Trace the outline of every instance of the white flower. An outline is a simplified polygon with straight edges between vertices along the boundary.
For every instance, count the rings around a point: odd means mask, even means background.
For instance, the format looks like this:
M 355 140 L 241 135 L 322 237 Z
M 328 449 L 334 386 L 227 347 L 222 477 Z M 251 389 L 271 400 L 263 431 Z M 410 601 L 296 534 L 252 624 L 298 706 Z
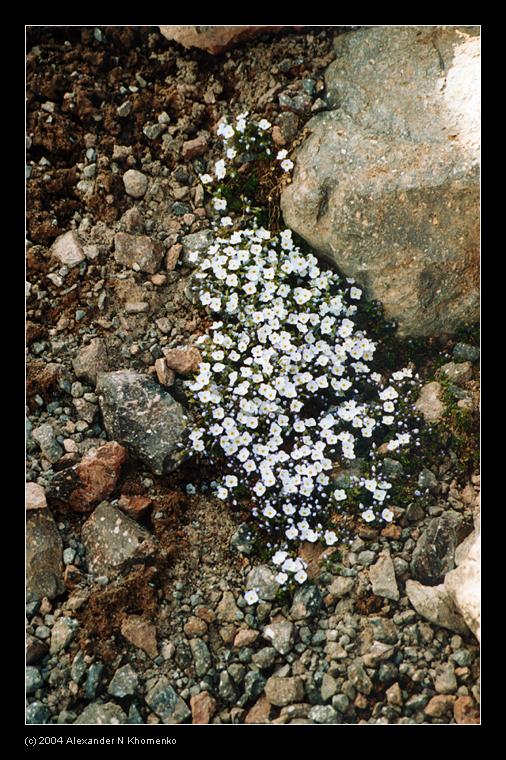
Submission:
M 228 490 L 224 487 L 220 487 L 217 491 L 216 495 L 220 500 L 224 500 L 227 498 L 228 494 Z
M 226 140 L 230 139 L 235 135 L 234 130 L 232 126 L 224 122 L 218 126 L 217 134 L 221 136 Z
M 288 151 L 285 149 L 281 149 L 277 154 L 276 158 L 281 161 L 282 160 L 286 158 L 288 154 Z
M 288 579 L 288 575 L 287 574 L 283 572 L 279 572 L 275 577 L 276 582 L 281 586 L 285 584 Z
M 215 163 L 215 171 L 216 177 L 219 179 L 223 179 L 226 175 L 226 171 L 225 162 L 222 158 Z
M 390 509 L 386 508 L 382 511 L 381 516 L 386 522 L 390 522 L 393 520 L 394 514 Z
M 361 298 L 362 292 L 359 288 L 353 287 L 350 290 L 350 298 L 355 299 L 357 300 Z
M 212 202 L 214 207 L 216 211 L 225 210 L 227 207 L 227 201 L 223 198 L 214 198 Z
M 300 570 L 294 575 L 294 579 L 300 584 L 303 584 L 307 579 L 307 574 L 304 570 Z
M 199 175 L 200 180 L 202 183 L 203 184 L 208 184 L 212 182 L 213 180 L 212 176 L 211 176 L 208 174 L 202 174 L 204 175 Z
M 259 601 L 259 597 L 256 591 L 252 589 L 248 591 L 244 594 L 244 598 L 248 605 L 250 605 L 254 604 Z
M 334 531 L 327 530 L 324 535 L 324 539 L 327 545 L 331 546 L 337 542 L 337 537 Z
M 265 131 L 266 130 L 270 128 L 272 126 L 270 122 L 265 119 L 262 119 L 258 124 L 258 128 Z
M 222 226 L 225 227 L 232 226 L 233 223 L 231 217 L 229 216 L 224 216 L 226 217 L 222 217 L 220 221 Z
M 370 509 L 365 511 L 361 515 L 365 522 L 370 522 L 374 520 L 375 516 L 374 512 Z
M 338 489 L 334 491 L 334 497 L 337 501 L 341 501 L 346 499 L 346 493 L 343 489 Z
M 290 159 L 284 159 L 280 164 L 284 172 L 292 171 L 290 170 L 293 169 L 294 164 L 293 163 Z
M 230 160 L 234 159 L 235 158 L 237 154 L 237 150 L 234 148 L 228 148 L 226 152 L 226 157 Z

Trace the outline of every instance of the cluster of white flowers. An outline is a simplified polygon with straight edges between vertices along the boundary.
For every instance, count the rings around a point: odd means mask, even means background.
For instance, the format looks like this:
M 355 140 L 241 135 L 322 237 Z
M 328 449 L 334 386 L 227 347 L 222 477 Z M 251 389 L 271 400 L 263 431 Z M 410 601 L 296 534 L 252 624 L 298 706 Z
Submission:
M 297 554 L 300 543 L 320 541 L 330 547 L 340 539 L 333 518 L 348 511 L 348 487 L 337 487 L 332 471 L 339 465 L 369 457 L 367 475 L 351 477 L 351 484 L 362 493 L 358 510 L 365 522 L 389 523 L 394 515 L 387 505 L 391 486 L 375 453 L 380 442 L 392 450 L 410 443 L 413 435 L 397 408 L 409 385 L 413 385 L 412 369 L 402 369 L 387 380 L 370 368 L 377 347 L 353 321 L 362 292 L 352 279 L 343 279 L 334 271 L 321 269 L 315 256 L 304 254 L 294 243 L 290 229 L 275 235 L 256 225 L 229 233 L 223 229 L 232 224 L 230 217 L 221 217 L 213 244 L 197 262 L 194 284 L 201 304 L 216 318 L 208 334 L 199 339 L 203 360 L 195 377 L 186 383 L 196 422 L 190 434 L 192 449 L 212 459 L 223 475 L 214 485 L 217 498 L 236 502 L 239 497 L 249 500 L 257 526 L 266 533 L 277 581 L 282 586 L 292 580 L 301 584 L 306 581 L 306 564 Z M 226 141 L 233 137 L 234 127 L 223 123 L 218 130 Z M 212 203 L 218 214 L 227 210 L 226 200 L 216 197 Z M 242 113 L 236 120 L 235 131 L 245 128 Z M 254 589 L 245 598 L 250 605 L 258 600 Z M 222 162 L 216 162 L 216 177 L 224 170 Z M 286 161 L 286 152 L 280 151 L 276 159 Z
M 232 162 L 240 155 L 252 155 L 256 158 L 260 155 L 271 156 L 272 151 L 268 137 L 268 133 L 272 126 L 270 122 L 264 118 L 257 123 L 247 121 L 248 112 L 242 112 L 235 119 L 231 125 L 225 118 L 221 121 L 217 129 L 217 133 L 223 141 L 224 149 L 224 157 L 215 162 L 213 172 L 199 175 L 201 182 L 205 185 L 209 185 L 215 180 L 221 181 L 225 179 L 229 170 L 227 162 Z M 288 152 L 285 148 L 277 152 L 276 158 L 284 172 L 292 171 L 294 164 L 288 157 Z

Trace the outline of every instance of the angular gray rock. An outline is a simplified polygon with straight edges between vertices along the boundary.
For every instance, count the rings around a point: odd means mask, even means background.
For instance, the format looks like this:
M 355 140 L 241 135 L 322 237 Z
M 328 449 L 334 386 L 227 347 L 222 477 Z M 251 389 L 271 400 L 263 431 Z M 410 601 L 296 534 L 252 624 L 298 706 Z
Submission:
M 456 531 L 453 522 L 444 515 L 432 520 L 419 538 L 413 553 L 410 567 L 413 578 L 427 585 L 437 585 L 443 582 L 444 576 L 455 567 L 455 551 L 457 543 Z
M 148 557 L 153 555 L 156 549 L 156 542 L 149 532 L 114 506 L 106 502 L 102 502 L 96 508 L 90 517 L 84 524 L 82 528 L 82 540 L 85 548 L 89 571 L 98 576 L 103 575 L 115 575 L 130 563 L 139 562 Z
M 467 635 L 469 630 L 465 624 L 463 619 L 443 584 L 436 586 L 424 586 L 417 581 L 409 580 L 406 583 L 406 593 L 411 604 L 420 616 L 435 624 L 463 635 Z
M 295 627 L 290 621 L 282 621 L 280 622 L 272 623 L 263 629 L 263 637 L 272 643 L 272 645 L 277 652 L 284 655 L 289 653 L 294 643 Z
M 267 565 L 259 565 L 251 570 L 248 574 L 246 581 L 246 587 L 248 590 L 252 589 L 256 590 L 260 599 L 266 601 L 274 600 L 280 586 L 275 579 L 273 571 Z
M 478 28 L 441 26 L 410 27 L 374 26 L 339 36 L 335 43 L 337 58 L 326 71 L 327 103 L 333 110 L 318 114 L 305 125 L 311 134 L 298 152 L 293 180 L 282 193 L 281 202 L 285 223 L 303 237 L 324 258 L 365 287 L 368 295 L 383 302 L 387 318 L 397 320 L 401 335 L 430 335 L 450 332 L 479 318 L 479 147 L 480 125 L 480 41 Z
M 180 446 L 186 426 L 186 417 L 182 406 L 165 390 L 147 376 L 128 370 L 121 370 L 116 372 L 98 373 L 96 389 L 105 427 L 110 437 L 128 448 L 129 452 L 144 463 L 158 476 L 175 470 L 186 457 Z
M 214 240 L 213 233 L 209 230 L 203 230 L 190 234 L 182 238 L 182 261 L 184 265 L 190 268 L 196 268 L 200 258 L 205 255 L 208 249 L 212 244 Z M 196 254 L 196 257 L 192 256 L 192 254 Z
M 113 702 L 109 702 L 104 704 L 98 703 L 93 703 L 88 705 L 74 722 L 75 724 L 84 725 L 115 725 L 127 723 L 127 717 L 123 710 Z
M 453 603 L 460 613 L 467 625 L 480 642 L 481 636 L 481 547 L 480 532 L 477 528 L 456 550 L 456 568 L 447 574 L 444 580 L 444 587 Z
M 376 563 L 370 567 L 369 572 L 373 593 L 377 595 L 394 601 L 398 601 L 400 596 L 397 584 L 394 566 L 389 550 L 385 549 L 380 555 Z
M 94 386 L 96 382 L 98 372 L 108 371 L 109 367 L 109 361 L 106 344 L 102 338 L 94 338 L 87 344 L 80 349 L 72 362 L 74 371 L 77 377 L 85 380 Z
M 320 610 L 323 605 L 323 599 L 319 590 L 314 584 L 308 583 L 296 590 L 293 598 L 293 602 L 290 611 L 290 617 L 294 620 L 300 620 L 314 617 Z
M 138 686 L 138 678 L 137 674 L 130 665 L 125 665 L 117 670 L 114 675 L 108 686 L 108 693 L 113 696 L 121 698 L 134 695 Z
M 57 440 L 52 427 L 49 423 L 43 423 L 32 430 L 32 437 L 37 443 L 42 453 L 51 463 L 55 463 L 60 459 L 64 452 Z
M 163 724 L 175 724 L 184 722 L 191 716 L 191 712 L 185 702 L 175 691 L 166 677 L 162 676 L 148 692 L 145 699 L 148 705 L 162 720 Z
M 27 513 L 26 530 L 26 589 L 28 602 L 40 601 L 45 597 L 52 599 L 62 593 L 65 588 L 63 582 L 63 546 L 60 534 L 50 510 L 46 509 L 34 510 Z

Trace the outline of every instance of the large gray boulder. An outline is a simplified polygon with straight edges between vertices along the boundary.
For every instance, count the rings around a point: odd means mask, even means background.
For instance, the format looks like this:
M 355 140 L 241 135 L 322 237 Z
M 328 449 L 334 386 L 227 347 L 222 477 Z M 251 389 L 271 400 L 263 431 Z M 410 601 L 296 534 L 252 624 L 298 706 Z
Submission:
M 185 457 L 181 445 L 187 422 L 183 407 L 165 390 L 149 377 L 130 370 L 98 373 L 96 389 L 105 427 L 111 438 L 127 447 L 130 453 L 149 467 L 155 474 L 160 475 L 172 471 L 178 467 Z
M 479 147 L 480 125 L 480 39 L 474 27 L 384 27 L 363 28 L 337 37 L 336 59 L 326 71 L 327 100 L 331 109 L 312 118 L 306 125 L 310 135 L 297 154 L 293 180 L 282 193 L 281 204 L 286 224 L 306 239 L 317 253 L 364 286 L 369 296 L 382 301 L 387 317 L 398 322 L 400 335 L 429 335 L 452 331 L 479 318 Z

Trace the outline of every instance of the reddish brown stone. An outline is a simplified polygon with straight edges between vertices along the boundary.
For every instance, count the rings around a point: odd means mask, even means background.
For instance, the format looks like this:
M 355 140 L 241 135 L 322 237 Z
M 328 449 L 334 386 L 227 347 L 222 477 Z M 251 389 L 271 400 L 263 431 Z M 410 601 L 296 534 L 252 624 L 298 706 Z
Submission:
M 212 610 L 208 608 L 203 606 L 196 607 L 195 613 L 198 617 L 204 620 L 208 623 L 213 623 L 216 619 L 216 613 Z
M 198 367 L 203 358 L 197 348 L 190 346 L 164 350 L 165 361 L 169 369 L 173 370 L 178 374 L 186 376 L 190 375 L 198 370 Z
M 116 442 L 109 442 L 96 449 L 91 449 L 83 458 L 79 464 L 61 471 L 52 479 L 49 495 L 74 511 L 81 512 L 89 511 L 95 504 L 103 500 L 114 490 L 120 473 L 121 467 L 127 457 L 127 450 Z
M 209 693 L 205 691 L 191 697 L 190 701 L 190 705 L 192 713 L 192 724 L 209 724 L 216 711 L 217 705 L 216 701 Z
M 391 523 L 385 527 L 381 532 L 381 536 L 385 538 L 390 538 L 394 540 L 398 540 L 401 536 L 402 530 L 399 526 Z
M 244 721 L 245 724 L 263 724 L 270 723 L 270 718 L 272 707 L 266 697 L 263 694 L 249 710 L 246 715 Z
M 187 637 L 202 636 L 207 632 L 207 623 L 202 619 L 198 617 L 191 616 L 184 626 L 184 631 Z
M 122 621 L 121 628 L 121 634 L 132 644 L 145 652 L 152 658 L 157 657 L 158 653 L 157 647 L 156 630 L 155 626 L 140 616 L 131 615 L 127 617 Z
M 468 696 L 461 696 L 456 699 L 454 705 L 454 717 L 457 724 L 478 724 L 480 721 L 479 711 L 472 697 Z
M 127 515 L 136 520 L 140 518 L 147 510 L 152 505 L 152 501 L 150 497 L 139 495 L 130 495 L 122 494 L 119 500 L 119 506 Z
M 205 153 L 207 146 L 207 139 L 202 136 L 189 141 L 185 142 L 182 147 L 182 155 L 185 160 L 189 160 L 202 155 Z

